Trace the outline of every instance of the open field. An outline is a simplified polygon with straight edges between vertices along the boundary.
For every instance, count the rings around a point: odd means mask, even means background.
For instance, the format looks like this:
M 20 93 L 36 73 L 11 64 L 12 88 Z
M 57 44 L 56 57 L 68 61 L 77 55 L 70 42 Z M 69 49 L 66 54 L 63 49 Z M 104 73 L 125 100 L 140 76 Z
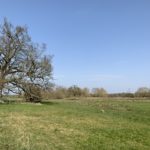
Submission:
M 82 99 L 80 100 L 52 100 L 48 102 L 41 104 L 30 104 L 26 103 L 14 104 L 0 104 L 0 150 L 68 150 L 131 150 L 150 150 L 150 101 L 145 100 L 141 101 L 125 100 L 91 100 Z

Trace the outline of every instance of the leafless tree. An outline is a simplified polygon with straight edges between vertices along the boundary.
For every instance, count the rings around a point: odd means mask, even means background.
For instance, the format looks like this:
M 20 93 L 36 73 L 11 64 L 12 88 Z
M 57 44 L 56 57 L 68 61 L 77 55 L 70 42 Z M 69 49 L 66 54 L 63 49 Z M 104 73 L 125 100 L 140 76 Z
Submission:
M 26 27 L 18 26 L 15 27 L 5 19 L 4 18 L 4 23 L 1 25 L 0 30 L 0 92 L 1 98 L 4 92 L 5 92 L 9 93 L 10 91 L 14 93 L 23 92 L 29 95 L 33 98 L 35 97 L 30 95 L 34 95 L 36 96 L 35 92 L 32 93 L 32 88 L 34 87 L 39 88 L 43 88 L 49 85 L 50 79 L 52 79 L 52 67 L 51 62 L 52 56 L 47 56 L 43 55 L 43 52 L 46 48 L 45 43 L 41 46 L 38 44 L 33 43 L 29 35 Z

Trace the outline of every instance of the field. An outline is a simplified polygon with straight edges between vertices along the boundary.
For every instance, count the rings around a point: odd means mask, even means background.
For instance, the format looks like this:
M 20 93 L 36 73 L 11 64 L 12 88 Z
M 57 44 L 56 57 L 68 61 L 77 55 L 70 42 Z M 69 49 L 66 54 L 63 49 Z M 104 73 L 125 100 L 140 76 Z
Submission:
M 124 100 L 114 99 L 110 100 L 104 99 L 82 99 L 80 100 L 53 100 L 39 104 L 20 103 L 6 104 L 0 104 L 0 150 L 150 150 L 150 101 L 146 100 Z

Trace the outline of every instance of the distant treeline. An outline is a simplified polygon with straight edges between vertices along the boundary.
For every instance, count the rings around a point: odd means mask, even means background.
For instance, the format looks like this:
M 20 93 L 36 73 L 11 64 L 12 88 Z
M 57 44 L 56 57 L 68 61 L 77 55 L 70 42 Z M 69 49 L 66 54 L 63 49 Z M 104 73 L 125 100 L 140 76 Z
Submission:
M 81 88 L 75 85 L 68 88 L 59 86 L 44 90 L 42 93 L 43 98 L 49 99 L 54 98 L 59 99 L 75 97 L 127 97 L 131 98 L 138 97 L 150 97 L 150 89 L 145 87 L 142 87 L 138 89 L 135 93 L 123 92 L 125 93 L 115 93 L 111 94 L 107 92 L 104 88 L 94 88 L 91 90 L 90 90 L 87 88 Z

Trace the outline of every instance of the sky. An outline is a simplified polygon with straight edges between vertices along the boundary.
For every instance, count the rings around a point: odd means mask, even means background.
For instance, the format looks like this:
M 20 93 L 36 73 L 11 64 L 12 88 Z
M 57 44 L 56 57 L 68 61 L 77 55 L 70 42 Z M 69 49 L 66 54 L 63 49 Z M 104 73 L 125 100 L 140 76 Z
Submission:
M 47 47 L 46 54 L 50 54 L 53 55 L 53 74 L 54 82 L 58 85 L 68 87 L 72 85 L 77 85 L 81 87 L 86 87 L 90 88 L 101 87 L 105 88 L 109 92 L 132 92 L 141 87 L 150 87 L 150 10 L 150 0 L 0 0 L 0 23 L 1 25 L 5 16 L 14 25 L 27 25 L 29 33 L 33 41 L 39 43 L 46 43 Z

